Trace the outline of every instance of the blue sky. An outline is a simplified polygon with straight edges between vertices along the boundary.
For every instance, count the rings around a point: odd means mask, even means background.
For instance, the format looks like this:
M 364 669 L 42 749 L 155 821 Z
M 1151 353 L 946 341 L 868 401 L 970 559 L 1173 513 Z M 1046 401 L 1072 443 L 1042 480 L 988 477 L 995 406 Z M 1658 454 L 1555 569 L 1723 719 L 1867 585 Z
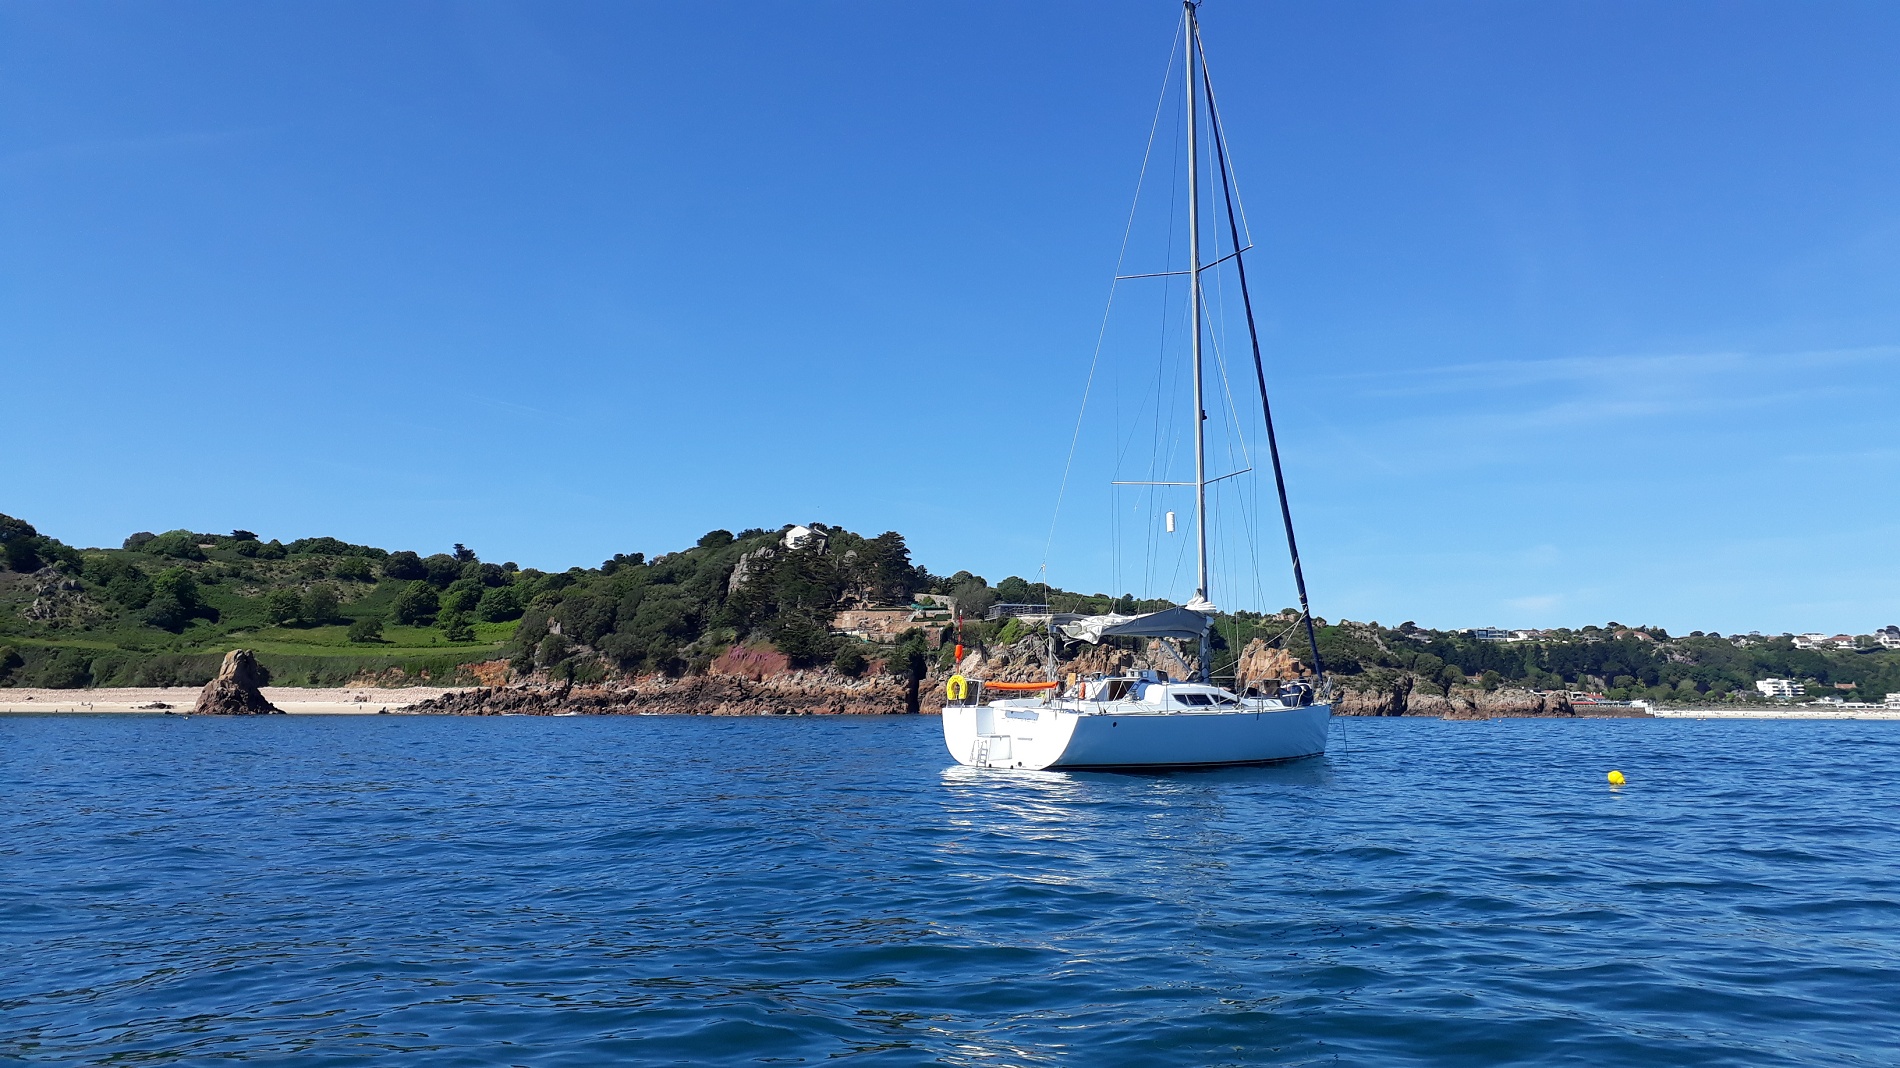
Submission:
M 550 568 L 684 546 L 706 530 L 822 519 L 869 533 L 898 528 L 932 570 L 1034 575 L 1044 547 L 1179 9 L 1157 1 L 1083 4 L 0 4 L 0 508 L 74 544 L 114 544 L 134 530 L 247 528 L 285 538 L 319 533 L 428 552 L 464 541 L 488 558 Z M 1210 3 L 1203 22 L 1254 233 L 1253 276 L 1315 607 L 1321 615 L 1445 626 L 1656 622 L 1674 629 L 1853 631 L 1900 621 L 1900 12 L 1891 3 Z M 1068 588 L 1106 590 L 1159 535 L 1111 521 L 1113 462 L 1088 453 L 1071 472 L 1048 574 Z M 1214 591 L 1224 605 L 1291 603 L 1269 526 L 1257 582 L 1233 551 Z M 1101 381 L 1133 390 L 1143 335 L 1131 324 L 1105 347 L 1126 369 Z

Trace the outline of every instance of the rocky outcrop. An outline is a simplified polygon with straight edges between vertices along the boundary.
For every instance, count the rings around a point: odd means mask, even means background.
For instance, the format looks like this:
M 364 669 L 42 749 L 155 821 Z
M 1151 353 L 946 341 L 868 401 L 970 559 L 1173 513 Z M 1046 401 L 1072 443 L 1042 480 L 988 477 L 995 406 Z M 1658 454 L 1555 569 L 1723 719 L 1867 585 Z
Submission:
M 1334 714 L 1354 716 L 1402 716 L 1408 714 L 1410 696 L 1413 688 L 1413 681 L 1411 675 L 1401 675 L 1388 683 L 1360 688 L 1340 688 L 1336 693 L 1334 701 Z
M 1563 693 L 1545 693 L 1521 688 L 1503 688 L 1492 691 L 1456 689 L 1444 696 L 1412 694 L 1410 715 L 1437 715 L 1447 719 L 1484 719 L 1500 717 L 1573 717 L 1576 713 Z
M 1251 684 L 1299 679 L 1310 674 L 1306 667 L 1284 648 L 1271 646 L 1263 639 L 1253 638 L 1244 648 L 1236 666 L 1237 682 L 1242 689 Z
M 283 713 L 261 695 L 260 687 L 267 679 L 253 652 L 239 648 L 226 654 L 217 677 L 204 687 L 193 710 L 196 715 L 258 715 Z
M 1499 717 L 1572 717 L 1578 714 L 1564 693 L 1505 687 L 1494 691 L 1454 687 L 1449 694 L 1422 692 L 1415 687 L 1410 676 L 1404 675 L 1386 685 L 1355 689 L 1341 689 L 1335 699 L 1335 714 L 1357 716 L 1431 716 L 1450 719 L 1483 719 Z
M 733 673 L 676 678 L 651 676 L 624 683 L 588 687 L 528 685 L 468 690 L 407 707 L 410 714 L 547 715 L 564 712 L 595 714 L 790 715 L 897 714 L 907 712 L 907 684 L 902 680 L 884 675 L 855 679 L 824 671 L 796 671 L 755 679 Z M 929 701 L 925 690 L 925 710 L 940 711 L 941 699 Z
M 1096 674 L 1115 675 L 1143 669 L 1163 671 L 1176 678 L 1184 677 L 1192 667 L 1160 639 L 1154 639 L 1138 652 L 1107 646 L 1083 646 L 1073 657 L 1058 662 L 1058 676 Z M 958 665 L 958 672 L 967 678 L 994 681 L 1035 681 L 1047 678 L 1048 639 L 1045 634 L 1031 633 L 1006 646 L 983 650 L 971 650 Z

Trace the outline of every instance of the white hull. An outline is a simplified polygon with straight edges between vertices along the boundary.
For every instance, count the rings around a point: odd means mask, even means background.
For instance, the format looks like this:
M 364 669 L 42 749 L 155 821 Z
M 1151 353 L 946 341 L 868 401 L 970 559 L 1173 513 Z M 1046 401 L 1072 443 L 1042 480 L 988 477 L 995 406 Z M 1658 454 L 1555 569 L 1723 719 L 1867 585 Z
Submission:
M 965 766 L 1036 770 L 1044 769 L 1197 767 L 1278 762 L 1323 754 L 1328 738 L 1331 710 L 1328 703 L 1283 708 L 1268 703 L 1239 708 L 1203 711 L 1106 711 L 1084 705 L 1078 709 L 1027 701 L 1003 701 L 981 706 L 947 706 L 942 713 L 945 742 L 950 754 Z

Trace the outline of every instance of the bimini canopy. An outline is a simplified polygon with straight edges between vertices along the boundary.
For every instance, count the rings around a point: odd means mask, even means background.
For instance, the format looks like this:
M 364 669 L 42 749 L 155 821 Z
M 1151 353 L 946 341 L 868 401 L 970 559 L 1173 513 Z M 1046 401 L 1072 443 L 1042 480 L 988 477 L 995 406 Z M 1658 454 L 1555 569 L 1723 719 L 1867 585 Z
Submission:
M 1082 617 L 1061 626 L 1060 630 L 1068 638 L 1094 644 L 1109 636 L 1127 636 L 1202 639 L 1210 624 L 1209 616 L 1191 607 L 1174 607 L 1157 612 L 1140 615 L 1108 614 Z M 1206 609 L 1213 610 L 1212 604 L 1206 604 Z

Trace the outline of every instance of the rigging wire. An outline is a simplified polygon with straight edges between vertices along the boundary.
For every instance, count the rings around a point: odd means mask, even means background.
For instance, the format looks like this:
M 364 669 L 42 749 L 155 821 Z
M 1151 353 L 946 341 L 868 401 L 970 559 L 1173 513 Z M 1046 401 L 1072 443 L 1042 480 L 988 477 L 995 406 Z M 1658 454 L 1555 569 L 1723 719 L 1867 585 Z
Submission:
M 1243 301 L 1246 307 L 1249 334 L 1260 392 L 1268 443 L 1302 616 L 1306 629 L 1316 677 L 1324 681 L 1324 669 L 1317 642 L 1289 507 L 1267 391 L 1257 329 L 1252 312 L 1243 258 L 1236 255 L 1235 264 Z M 1215 155 L 1220 167 L 1223 194 L 1230 202 L 1227 215 L 1237 248 L 1240 238 L 1233 203 L 1234 192 L 1222 127 L 1215 102 L 1203 44 L 1196 29 L 1192 44 L 1199 57 L 1203 83 L 1208 101 L 1210 128 L 1216 148 Z
M 1111 283 L 1070 447 L 1064 468 L 1038 573 L 1047 601 L 1048 593 L 1048 561 L 1082 428 L 1119 282 Z M 1169 58 L 1143 158 L 1133 202 L 1131 206 L 1116 264 L 1115 275 L 1121 274 L 1138 206 L 1173 68 L 1175 47 L 1181 43 L 1183 29 L 1178 29 L 1170 45 Z

